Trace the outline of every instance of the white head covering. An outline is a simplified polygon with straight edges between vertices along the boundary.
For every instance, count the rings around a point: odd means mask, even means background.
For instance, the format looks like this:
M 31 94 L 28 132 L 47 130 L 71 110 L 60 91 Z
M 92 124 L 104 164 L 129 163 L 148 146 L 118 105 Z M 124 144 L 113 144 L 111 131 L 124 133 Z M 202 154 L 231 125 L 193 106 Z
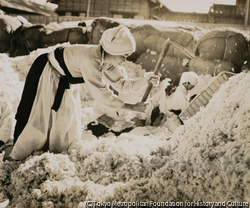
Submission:
M 105 30 L 101 38 L 100 43 L 105 51 L 110 54 L 113 55 L 121 55 L 130 54 L 134 52 L 135 52 L 136 46 L 135 40 L 134 39 L 131 33 L 127 27 L 123 26 L 118 26 L 120 27 L 117 27 Z
M 168 83 L 172 80 L 169 78 L 165 78 L 165 79 L 161 81 L 160 86 L 161 88 L 166 89 L 168 85 L 169 87 L 170 83 Z
M 192 71 L 188 72 L 183 72 L 182 77 L 181 75 L 180 83 L 189 82 L 191 82 L 189 83 L 195 86 L 197 85 L 199 80 L 199 76 L 194 72 L 190 72 Z

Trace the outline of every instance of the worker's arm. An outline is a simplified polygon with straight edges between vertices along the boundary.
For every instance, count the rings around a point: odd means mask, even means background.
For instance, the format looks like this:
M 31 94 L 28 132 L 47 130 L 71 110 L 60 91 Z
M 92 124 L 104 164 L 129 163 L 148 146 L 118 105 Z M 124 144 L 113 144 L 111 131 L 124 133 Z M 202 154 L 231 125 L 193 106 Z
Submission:
M 110 128 L 115 124 L 115 120 L 112 118 L 104 114 L 102 115 L 97 119 L 98 123 L 100 123 L 105 126 L 109 128 Z
M 159 81 L 159 76 L 154 74 L 153 72 L 149 72 L 145 73 L 143 78 L 133 79 L 128 79 L 127 76 L 126 72 L 124 72 L 122 73 L 120 69 L 118 67 L 112 66 L 111 67 L 103 71 L 104 80 L 110 85 L 117 91 L 121 93 L 129 93 L 137 90 L 141 88 L 142 87 L 147 86 L 149 82 L 152 82 L 153 85 L 157 85 Z

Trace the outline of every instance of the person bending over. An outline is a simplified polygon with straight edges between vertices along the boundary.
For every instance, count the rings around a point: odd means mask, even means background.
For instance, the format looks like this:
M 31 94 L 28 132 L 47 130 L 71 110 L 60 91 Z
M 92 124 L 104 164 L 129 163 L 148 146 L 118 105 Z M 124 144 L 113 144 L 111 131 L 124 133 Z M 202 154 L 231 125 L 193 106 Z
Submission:
M 121 100 L 108 88 L 103 80 L 104 71 L 110 69 L 124 61 L 128 56 L 134 52 L 136 47 L 134 38 L 127 27 L 121 26 L 106 30 L 103 34 L 99 45 L 73 45 L 57 48 L 51 53 L 40 55 L 33 63 L 26 78 L 25 84 L 20 102 L 17 110 L 14 137 L 14 146 L 10 156 L 16 160 L 23 160 L 37 150 L 49 151 L 55 153 L 71 150 L 74 145 L 81 137 L 81 105 L 78 84 L 85 83 L 88 89 L 95 101 L 101 103 L 114 111 L 121 109 L 144 112 L 148 104 L 141 102 L 134 104 L 126 103 Z M 111 77 L 105 77 L 118 85 L 123 85 L 124 81 L 122 78 L 113 80 Z M 151 74 L 147 76 L 147 82 L 153 79 L 159 79 L 156 75 Z
M 166 90 L 165 90 L 169 84 L 162 85 L 163 87 L 153 95 L 149 102 L 149 106 L 147 116 L 146 124 L 149 125 L 157 126 L 164 122 L 164 118 L 170 117 L 172 112 L 173 113 L 177 116 L 187 108 L 190 102 L 190 98 L 189 91 L 195 87 L 198 83 L 199 79 L 198 75 L 194 72 L 189 71 L 191 72 L 183 72 L 180 79 L 179 85 L 176 90 L 176 91 L 171 94 L 172 95 L 166 94 Z

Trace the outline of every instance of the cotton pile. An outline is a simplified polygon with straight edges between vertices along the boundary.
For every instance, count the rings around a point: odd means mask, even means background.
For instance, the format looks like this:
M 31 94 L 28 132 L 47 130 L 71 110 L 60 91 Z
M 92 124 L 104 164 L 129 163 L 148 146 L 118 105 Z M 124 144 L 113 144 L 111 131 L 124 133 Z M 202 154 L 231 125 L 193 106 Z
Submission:
M 18 74 L 14 71 L 12 63 L 9 57 L 5 54 L 0 54 L 1 65 L 0 66 L 0 97 L 9 101 L 12 105 L 14 110 L 17 108 L 21 95 L 23 84 L 19 79 Z
M 117 189 L 116 196 L 111 200 L 118 200 L 125 201 L 136 200 L 143 201 L 148 200 L 161 201 L 165 199 L 169 201 L 183 201 L 187 200 L 192 201 L 241 201 L 250 202 L 250 155 L 249 151 L 250 145 L 250 108 L 249 104 L 250 86 L 250 73 L 242 73 L 231 78 L 219 91 L 212 99 L 206 108 L 203 109 L 188 121 L 185 125 L 178 128 L 172 136 L 168 143 L 171 145 L 171 154 L 166 164 L 161 168 L 155 171 L 151 178 L 131 181 L 124 187 Z

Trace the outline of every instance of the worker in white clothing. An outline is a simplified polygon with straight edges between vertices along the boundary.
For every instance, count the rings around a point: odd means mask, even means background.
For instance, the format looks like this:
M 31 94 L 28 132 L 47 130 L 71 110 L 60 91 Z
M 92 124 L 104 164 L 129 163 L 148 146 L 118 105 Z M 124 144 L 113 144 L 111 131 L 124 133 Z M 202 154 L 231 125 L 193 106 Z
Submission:
M 152 73 L 150 73 L 138 82 L 134 81 L 128 82 L 124 80 L 124 77 L 117 74 L 113 74 L 115 67 L 124 61 L 130 55 L 135 51 L 135 40 L 127 27 L 120 26 L 104 31 L 99 45 L 72 45 L 58 48 L 48 54 L 42 54 L 35 60 L 31 67 L 27 76 L 21 100 L 17 111 L 16 118 L 17 122 L 15 127 L 14 138 L 14 146 L 10 156 L 16 160 L 22 160 L 37 150 L 49 151 L 54 153 L 58 153 L 72 149 L 75 143 L 81 139 L 81 105 L 78 84 L 85 83 L 92 96 L 97 102 L 101 103 L 114 112 L 121 109 L 143 112 L 146 110 L 147 104 L 142 102 L 132 104 L 123 102 L 108 88 L 104 80 L 104 76 L 113 83 L 114 88 L 120 88 L 129 89 L 133 85 L 143 86 L 154 80 L 158 80 L 160 78 Z
M 94 105 L 92 114 L 89 116 L 89 120 L 85 123 L 87 130 L 91 130 L 93 135 L 99 137 L 109 132 L 111 132 L 118 136 L 122 133 L 131 131 L 135 126 L 135 122 L 131 120 L 131 113 L 126 110 L 122 109 L 115 111 L 112 109 L 108 108 L 100 102 L 95 102 Z M 125 67 L 116 67 L 111 71 L 105 71 L 105 74 L 104 78 L 106 83 L 109 88 L 113 90 L 115 94 L 117 94 L 118 98 L 124 102 L 135 103 L 139 101 L 144 88 L 141 87 L 144 85 L 145 87 L 147 86 L 142 83 L 145 78 L 129 79 Z M 105 77 L 114 77 L 118 75 L 124 79 L 124 83 L 123 88 L 122 86 L 110 81 L 111 79 L 106 79 Z M 158 84 L 159 80 L 156 79 L 151 81 L 154 86 Z M 146 77 L 148 73 L 145 73 Z
M 147 116 L 146 124 L 148 125 L 152 125 L 157 126 L 161 123 L 164 122 L 163 118 L 165 118 L 171 115 L 171 113 L 178 115 L 186 109 L 190 102 L 190 98 L 189 91 L 195 87 L 198 83 L 199 79 L 198 75 L 194 72 L 189 71 L 191 72 L 184 72 L 181 77 L 179 84 L 175 92 L 170 95 L 166 95 L 166 91 L 165 90 L 168 85 L 166 81 L 165 85 L 162 85 L 162 88 L 153 95 L 149 102 L 150 104 L 148 109 Z

